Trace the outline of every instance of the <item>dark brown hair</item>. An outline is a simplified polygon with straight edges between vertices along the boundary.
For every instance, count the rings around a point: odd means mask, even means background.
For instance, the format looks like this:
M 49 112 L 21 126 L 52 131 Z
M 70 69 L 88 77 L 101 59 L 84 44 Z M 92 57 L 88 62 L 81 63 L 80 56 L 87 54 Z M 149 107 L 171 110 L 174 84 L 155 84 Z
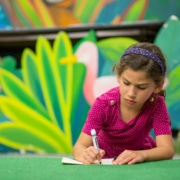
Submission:
M 153 43 L 141 42 L 128 47 L 130 48 L 127 49 L 134 48 L 142 48 L 150 51 L 160 58 L 161 61 L 164 68 L 164 69 L 163 73 L 159 65 L 154 61 L 148 57 L 138 54 L 129 54 L 125 56 L 122 56 L 119 62 L 113 67 L 113 71 L 114 71 L 119 75 L 121 75 L 123 71 L 129 68 L 130 68 L 135 71 L 145 71 L 148 77 L 150 77 L 157 85 L 163 82 L 163 81 L 165 77 L 166 69 L 166 63 L 165 58 L 160 48 L 154 44 Z M 161 91 L 159 94 L 163 94 L 164 95 L 165 93 Z

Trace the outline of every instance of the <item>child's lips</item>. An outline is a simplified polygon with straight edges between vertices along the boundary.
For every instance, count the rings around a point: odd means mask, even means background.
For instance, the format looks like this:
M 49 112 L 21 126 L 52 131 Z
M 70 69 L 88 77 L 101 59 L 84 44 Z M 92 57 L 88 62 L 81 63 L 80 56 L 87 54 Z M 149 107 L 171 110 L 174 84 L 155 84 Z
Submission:
M 129 104 L 135 104 L 136 102 L 132 100 L 126 99 L 124 100 Z

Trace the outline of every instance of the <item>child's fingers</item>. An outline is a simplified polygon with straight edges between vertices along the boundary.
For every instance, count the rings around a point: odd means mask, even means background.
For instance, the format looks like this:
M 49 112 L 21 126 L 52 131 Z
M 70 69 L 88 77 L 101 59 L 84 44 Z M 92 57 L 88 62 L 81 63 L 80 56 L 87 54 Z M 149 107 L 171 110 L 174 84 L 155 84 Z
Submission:
M 105 151 L 101 149 L 100 150 L 100 154 L 102 158 L 105 154 Z
M 105 155 L 105 151 L 101 149 L 98 153 L 97 158 L 97 159 L 101 164 L 101 160 L 104 155 Z

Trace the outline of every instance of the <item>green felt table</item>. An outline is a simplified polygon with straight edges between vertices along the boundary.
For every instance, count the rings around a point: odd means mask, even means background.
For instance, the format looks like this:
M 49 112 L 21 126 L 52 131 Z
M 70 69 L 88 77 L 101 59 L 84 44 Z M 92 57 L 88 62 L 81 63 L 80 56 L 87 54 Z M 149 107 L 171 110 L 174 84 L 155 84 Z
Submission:
M 55 156 L 57 157 L 51 156 L 0 156 L 0 180 L 10 180 L 8 179 L 17 180 L 31 180 L 29 179 L 38 180 L 70 180 L 95 180 L 93 179 L 104 180 L 108 179 L 115 180 L 117 179 L 122 180 L 142 180 L 140 179 L 147 180 L 180 180 L 180 159 L 168 160 L 152 162 L 148 162 L 139 164 L 131 165 L 63 165 L 61 162 L 61 157 Z

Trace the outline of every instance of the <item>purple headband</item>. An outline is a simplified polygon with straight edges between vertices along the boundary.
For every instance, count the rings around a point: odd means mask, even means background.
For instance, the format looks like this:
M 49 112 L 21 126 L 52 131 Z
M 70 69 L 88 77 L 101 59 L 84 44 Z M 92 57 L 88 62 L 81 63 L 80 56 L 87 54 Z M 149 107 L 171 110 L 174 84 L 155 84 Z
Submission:
M 131 48 L 127 50 L 126 50 L 124 54 L 121 56 L 123 57 L 127 55 L 134 54 L 142 55 L 147 57 L 153 60 L 154 62 L 158 64 L 161 69 L 162 72 L 164 72 L 164 67 L 160 58 L 155 54 L 148 50 L 141 48 Z

